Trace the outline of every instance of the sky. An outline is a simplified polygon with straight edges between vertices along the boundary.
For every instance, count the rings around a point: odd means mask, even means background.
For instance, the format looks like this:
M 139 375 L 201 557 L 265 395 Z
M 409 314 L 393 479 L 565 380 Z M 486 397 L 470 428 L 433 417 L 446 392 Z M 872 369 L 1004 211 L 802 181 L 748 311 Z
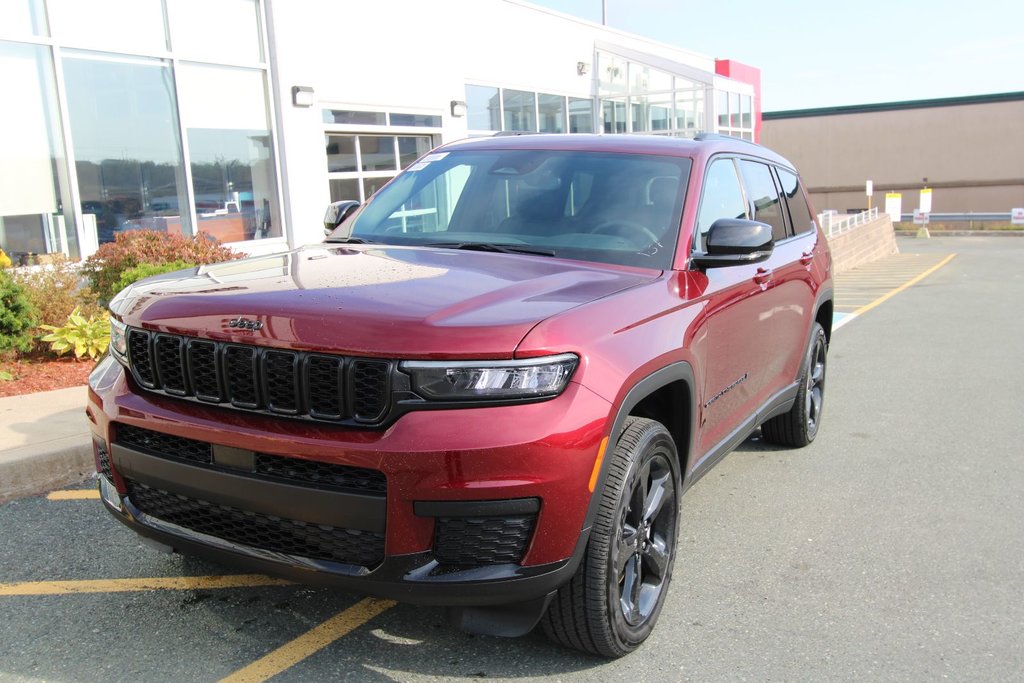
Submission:
M 712 57 L 733 59 L 762 69 L 763 111 L 773 111 L 1024 91 L 1024 2 L 1017 0 L 933 0 L 926 2 L 899 0 L 819 0 L 815 2 L 780 0 L 774 3 L 750 0 L 606 0 L 609 26 Z M 603 0 L 529 0 L 534 4 L 600 23 Z

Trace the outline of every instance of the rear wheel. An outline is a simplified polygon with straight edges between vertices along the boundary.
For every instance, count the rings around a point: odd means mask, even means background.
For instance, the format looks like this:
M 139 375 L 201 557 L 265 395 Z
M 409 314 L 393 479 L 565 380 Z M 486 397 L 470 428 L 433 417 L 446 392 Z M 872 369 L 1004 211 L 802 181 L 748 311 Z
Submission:
M 789 412 L 772 418 L 764 423 L 761 428 L 763 437 L 767 442 L 790 447 L 803 447 L 812 442 L 816 436 L 820 423 L 823 406 L 826 373 L 827 339 L 821 324 L 814 323 L 811 336 L 811 342 L 804 363 L 804 370 L 801 377 L 798 397 Z
M 542 621 L 545 632 L 552 639 L 567 646 L 608 657 L 620 657 L 636 649 L 651 633 L 664 603 L 670 582 L 675 553 L 679 505 L 677 453 L 672 437 L 661 423 L 649 419 L 630 417 L 610 457 L 608 474 L 585 556 L 573 578 L 558 591 Z

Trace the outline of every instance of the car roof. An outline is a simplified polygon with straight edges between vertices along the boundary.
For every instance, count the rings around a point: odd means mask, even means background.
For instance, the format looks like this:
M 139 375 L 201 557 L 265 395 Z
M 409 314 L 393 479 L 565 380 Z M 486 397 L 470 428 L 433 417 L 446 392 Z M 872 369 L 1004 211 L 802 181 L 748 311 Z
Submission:
M 784 158 L 766 147 L 741 139 L 721 135 L 703 134 L 693 138 L 683 138 L 655 135 L 615 134 L 499 134 L 490 137 L 465 139 L 445 145 L 437 151 L 472 150 L 547 150 L 645 154 L 692 158 L 696 161 L 704 161 L 716 154 L 734 154 L 758 157 L 791 168 L 791 164 Z

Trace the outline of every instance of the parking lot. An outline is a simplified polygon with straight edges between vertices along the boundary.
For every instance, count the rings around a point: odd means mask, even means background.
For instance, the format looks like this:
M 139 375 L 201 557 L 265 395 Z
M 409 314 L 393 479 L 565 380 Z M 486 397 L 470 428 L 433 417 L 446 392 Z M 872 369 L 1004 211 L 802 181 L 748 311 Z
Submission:
M 1024 240 L 1011 237 L 900 239 L 901 256 L 840 278 L 837 311 L 848 316 L 832 340 L 824 422 L 816 443 L 801 451 L 777 450 L 752 438 L 688 492 L 683 500 L 679 555 L 667 606 L 653 635 L 637 653 L 612 663 L 554 646 L 538 631 L 516 641 L 466 635 L 448 626 L 442 609 L 414 607 L 234 573 L 232 569 L 150 549 L 103 511 L 91 488 L 0 505 L 0 680 L 349 680 L 411 681 L 472 679 L 623 680 L 1020 679 L 1024 666 L 1024 466 L 1020 410 L 1024 365 L 1019 356 L 1024 332 Z

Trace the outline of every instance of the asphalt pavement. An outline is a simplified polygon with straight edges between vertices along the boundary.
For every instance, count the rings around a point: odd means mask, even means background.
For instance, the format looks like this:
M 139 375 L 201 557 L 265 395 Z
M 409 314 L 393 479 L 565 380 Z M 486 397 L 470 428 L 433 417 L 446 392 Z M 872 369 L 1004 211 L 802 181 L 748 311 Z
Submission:
M 397 605 L 281 670 L 274 681 L 338 680 L 421 681 L 491 679 L 636 681 L 717 680 L 1021 680 L 1024 666 L 1024 471 L 1020 405 L 1024 368 L 1018 353 L 1024 334 L 1024 240 L 975 237 L 900 241 L 901 252 L 957 256 L 926 278 L 854 318 L 836 332 L 830 348 L 824 421 L 816 443 L 802 450 L 779 450 L 750 439 L 689 491 L 683 500 L 679 556 L 667 605 L 655 633 L 636 654 L 610 663 L 549 644 L 539 632 L 517 640 L 468 636 L 446 626 L 442 610 Z M 115 583 L 123 578 L 208 576 L 233 570 L 151 550 L 102 511 L 97 500 L 49 500 L 38 496 L 0 505 L 0 680 L 217 680 L 235 672 L 359 603 L 362 596 L 299 586 L 248 585 L 217 589 L 184 586 L 142 590 Z M 39 581 L 100 581 L 86 594 Z M 30 590 L 9 590 L 18 581 Z

